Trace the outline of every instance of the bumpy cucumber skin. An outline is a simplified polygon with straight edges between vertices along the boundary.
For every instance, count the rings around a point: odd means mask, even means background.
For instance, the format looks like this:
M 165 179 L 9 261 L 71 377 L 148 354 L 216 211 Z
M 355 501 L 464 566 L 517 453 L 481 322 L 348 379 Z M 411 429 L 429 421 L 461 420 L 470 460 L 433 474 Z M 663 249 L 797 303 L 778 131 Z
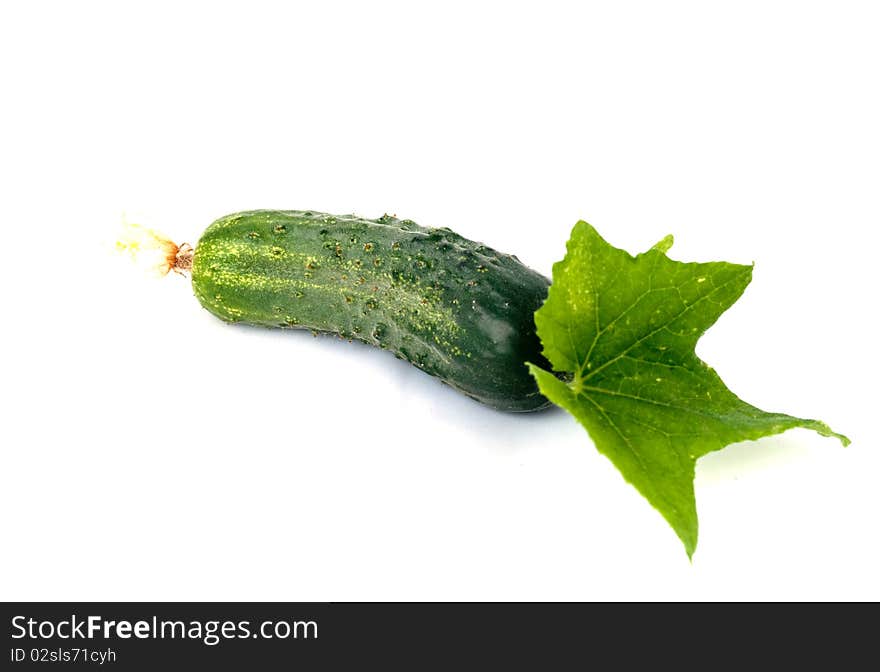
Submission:
M 498 252 L 444 228 L 425 228 L 387 215 L 375 220 L 305 211 L 256 210 L 226 215 L 208 227 L 196 245 L 192 267 L 192 285 L 197 298 L 206 309 L 223 320 L 272 327 L 292 327 L 332 333 L 386 349 L 482 403 L 503 411 L 534 411 L 549 405 L 525 366 L 526 360 L 547 367 L 535 329 L 534 313 L 545 300 L 550 282 L 544 276 L 524 266 L 516 257 Z

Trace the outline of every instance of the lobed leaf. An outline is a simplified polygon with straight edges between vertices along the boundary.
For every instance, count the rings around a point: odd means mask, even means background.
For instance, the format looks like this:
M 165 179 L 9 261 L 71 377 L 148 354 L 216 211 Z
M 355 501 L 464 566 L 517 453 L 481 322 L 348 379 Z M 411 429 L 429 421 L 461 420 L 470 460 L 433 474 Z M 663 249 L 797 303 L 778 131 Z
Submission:
M 738 441 L 757 439 L 799 426 L 849 442 L 820 421 L 763 411 L 739 399 L 693 351 L 699 338 L 741 295 L 751 280 L 752 267 L 724 262 L 681 263 L 665 256 L 673 241 L 669 235 L 651 249 L 635 257 L 607 243 L 589 223 L 579 221 L 571 234 L 565 258 L 553 266 L 553 281 L 546 302 L 535 314 L 536 329 L 553 372 L 528 363 L 543 395 L 568 411 L 584 426 L 597 447 L 669 522 L 691 557 L 697 545 L 698 525 L 693 483 L 697 458 Z

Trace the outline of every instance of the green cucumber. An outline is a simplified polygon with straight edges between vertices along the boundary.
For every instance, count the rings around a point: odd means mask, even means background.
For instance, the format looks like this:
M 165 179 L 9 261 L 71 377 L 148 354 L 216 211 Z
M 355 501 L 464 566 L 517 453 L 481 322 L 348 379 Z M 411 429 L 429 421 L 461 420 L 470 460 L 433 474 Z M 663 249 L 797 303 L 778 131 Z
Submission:
M 256 210 L 231 214 L 215 221 L 202 235 L 192 256 L 192 284 L 196 297 L 206 309 L 223 320 L 272 327 L 302 328 L 356 339 L 383 348 L 486 405 L 505 411 L 533 411 L 549 405 L 538 389 L 524 362 L 529 361 L 548 367 L 535 331 L 534 314 L 546 299 L 550 280 L 523 265 L 516 257 L 498 252 L 444 228 L 425 228 L 387 215 L 375 220 L 305 211 Z

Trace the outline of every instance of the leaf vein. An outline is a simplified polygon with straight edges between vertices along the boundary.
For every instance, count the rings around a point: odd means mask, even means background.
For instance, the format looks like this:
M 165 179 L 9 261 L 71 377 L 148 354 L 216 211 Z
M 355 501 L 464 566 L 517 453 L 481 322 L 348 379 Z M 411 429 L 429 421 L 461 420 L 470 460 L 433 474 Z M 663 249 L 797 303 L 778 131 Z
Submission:
M 661 325 L 652 330 L 625 348 L 615 356 L 590 372 L 583 380 L 586 381 L 593 377 L 599 372 L 606 368 L 626 355 L 634 348 L 661 331 L 677 320 L 691 310 L 702 301 L 715 292 L 719 291 L 740 277 L 735 275 L 720 285 L 714 288 L 707 294 L 700 297 Z

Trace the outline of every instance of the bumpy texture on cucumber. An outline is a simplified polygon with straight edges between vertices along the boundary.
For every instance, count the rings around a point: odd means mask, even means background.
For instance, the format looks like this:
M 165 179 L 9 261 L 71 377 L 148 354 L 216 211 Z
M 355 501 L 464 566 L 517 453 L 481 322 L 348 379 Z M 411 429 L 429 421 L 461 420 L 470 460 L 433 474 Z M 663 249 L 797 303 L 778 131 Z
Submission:
M 425 228 L 387 215 L 375 220 L 305 211 L 258 210 L 232 214 L 213 222 L 197 243 L 192 264 L 192 282 L 195 294 L 205 308 L 223 320 L 273 327 L 303 328 L 360 340 L 386 349 L 484 404 L 506 411 L 533 411 L 548 405 L 525 366 L 526 360 L 550 368 L 543 358 L 533 316 L 546 298 L 550 280 L 524 266 L 518 259 L 462 237 L 446 228 Z

